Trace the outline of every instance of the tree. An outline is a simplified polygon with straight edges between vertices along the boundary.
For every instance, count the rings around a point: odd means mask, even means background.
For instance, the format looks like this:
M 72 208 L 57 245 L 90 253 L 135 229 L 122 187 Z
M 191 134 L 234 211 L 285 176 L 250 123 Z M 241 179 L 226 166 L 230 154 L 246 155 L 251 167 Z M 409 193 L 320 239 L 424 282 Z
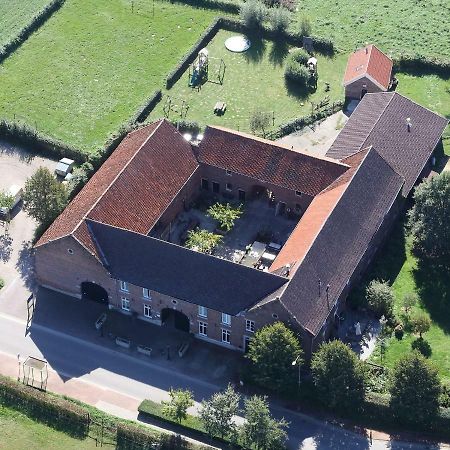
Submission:
M 187 409 L 194 405 L 193 395 L 191 391 L 187 390 L 179 389 L 176 390 L 170 389 L 169 394 L 170 400 L 166 402 L 165 401 L 161 402 L 162 406 L 163 406 L 162 411 L 163 415 L 176 421 L 180 423 L 184 419 L 186 419 L 187 415 Z
M 393 314 L 394 295 L 388 283 L 384 281 L 372 280 L 366 290 L 366 297 L 367 303 L 370 309 L 379 317 L 383 315 L 387 318 L 391 318 Z
M 422 338 L 422 334 L 428 332 L 431 326 L 431 321 L 428 315 L 422 312 L 418 312 L 411 320 L 412 329 L 413 329 L 415 333 L 418 333 L 420 338 Z
M 48 169 L 41 167 L 26 181 L 23 196 L 24 208 L 30 216 L 37 220 L 41 225 L 48 226 L 63 210 L 67 203 L 67 194 L 65 186 L 58 182 Z
M 297 360 L 298 365 L 302 363 L 302 352 L 299 341 L 292 331 L 281 322 L 277 322 L 266 326 L 257 331 L 252 339 L 250 340 L 248 352 L 246 356 L 252 363 L 252 368 L 253 378 L 257 383 L 261 385 L 277 391 L 282 391 L 287 389 L 295 383 L 297 370 L 293 366 L 293 362 Z
M 403 298 L 402 303 L 403 303 L 403 307 L 407 316 L 409 316 L 410 313 L 412 308 L 417 305 L 419 298 L 417 294 L 415 293 L 406 293 Z
M 242 215 L 243 211 L 241 205 L 237 207 L 232 207 L 229 203 L 223 204 L 218 202 L 207 209 L 207 215 L 211 217 L 219 222 L 219 227 L 224 231 L 229 232 L 234 226 L 235 221 Z
M 269 127 L 272 119 L 272 114 L 268 112 L 264 112 L 258 110 L 253 112 L 250 118 L 250 128 L 253 134 L 259 131 L 265 136 L 267 128 Z
M 222 438 L 235 435 L 236 429 L 236 425 L 232 418 L 239 413 L 239 407 L 240 395 L 236 393 L 231 385 L 228 385 L 227 389 L 222 392 L 216 393 L 208 400 L 202 402 L 202 407 L 200 411 L 200 418 L 204 426 L 206 431 L 211 437 L 218 436 Z
M 450 259 L 450 172 L 442 172 L 441 174 L 433 177 L 423 182 L 415 189 L 414 196 L 415 203 L 408 213 L 408 225 L 411 231 L 413 242 L 413 248 L 419 254 L 432 259 L 437 259 L 448 264 Z
M 269 16 L 270 22 L 272 29 L 275 33 L 282 34 L 288 30 L 291 19 L 291 14 L 289 10 L 283 7 L 279 6 L 272 9 Z
M 311 73 L 307 67 L 307 63 L 309 56 L 307 52 L 303 49 L 298 49 L 291 52 L 288 58 L 286 63 L 285 74 L 285 78 L 294 82 L 302 87 L 306 88 L 312 76 Z
M 267 9 L 265 5 L 260 1 L 256 0 L 248 0 L 241 4 L 239 14 L 240 18 L 247 28 L 252 29 L 260 29 L 266 19 L 267 15 Z
M 391 395 L 390 406 L 394 415 L 400 420 L 407 423 L 430 423 L 436 416 L 439 410 L 439 397 L 441 389 L 437 369 L 430 364 L 418 351 L 413 351 L 403 356 L 397 363 L 391 373 L 389 390 Z
M 188 233 L 188 237 L 186 243 L 186 247 L 203 253 L 211 253 L 214 248 L 221 242 L 222 236 L 213 233 L 203 229 L 199 229 L 197 230 L 190 230 Z
M 11 209 L 11 208 L 14 203 L 14 196 L 10 195 L 10 194 L 0 190 L 0 208 L 7 208 L 8 210 Z
M 277 421 L 271 417 L 266 397 L 261 397 L 256 395 L 244 401 L 244 415 L 245 421 L 242 427 L 242 440 L 248 448 L 252 448 L 268 450 L 273 450 L 284 449 L 287 438 L 287 432 L 288 424 L 284 419 Z
M 366 379 L 363 365 L 354 352 L 346 345 L 340 341 L 335 340 L 321 345 L 318 350 L 313 356 L 311 366 L 313 380 L 317 390 L 319 397 L 323 404 L 329 405 L 331 409 L 339 409 L 344 410 L 357 409 L 363 404 Z

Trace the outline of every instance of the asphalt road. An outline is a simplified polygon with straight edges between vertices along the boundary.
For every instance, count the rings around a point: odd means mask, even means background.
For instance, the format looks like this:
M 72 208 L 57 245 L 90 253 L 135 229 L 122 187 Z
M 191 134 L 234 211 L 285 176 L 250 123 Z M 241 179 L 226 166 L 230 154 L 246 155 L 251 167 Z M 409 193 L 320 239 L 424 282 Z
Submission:
M 77 378 L 101 389 L 105 387 L 121 394 L 140 399 L 150 398 L 156 401 L 167 399 L 167 390 L 171 387 L 190 388 L 194 393 L 196 402 L 200 402 L 203 398 L 208 397 L 220 387 L 135 357 L 95 344 L 37 325 L 32 326 L 30 334 L 25 337 L 25 323 L 19 319 L 0 313 L 0 351 L 15 356 L 20 353 L 23 357 L 30 355 L 42 357 L 41 348 L 45 348 L 45 357 L 53 370 L 57 372 L 64 379 Z M 431 448 L 426 446 L 396 442 L 374 441 L 371 446 L 366 437 L 354 433 L 273 405 L 272 412 L 276 417 L 284 417 L 290 422 L 289 433 L 289 447 L 293 449 L 385 449 L 420 449 Z

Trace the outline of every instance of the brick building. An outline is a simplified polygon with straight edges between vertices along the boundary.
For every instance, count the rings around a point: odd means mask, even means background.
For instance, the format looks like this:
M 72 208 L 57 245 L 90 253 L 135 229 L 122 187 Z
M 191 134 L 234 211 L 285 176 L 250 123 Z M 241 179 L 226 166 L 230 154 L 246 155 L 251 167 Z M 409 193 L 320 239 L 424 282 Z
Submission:
M 417 180 L 426 173 L 426 167 L 448 121 L 394 92 L 365 95 L 325 157 L 319 157 L 262 139 L 218 127 L 208 127 L 200 144 L 191 144 L 167 121 L 161 120 L 130 133 L 36 244 L 36 273 L 39 284 L 87 301 L 91 299 L 155 324 L 169 323 L 200 338 L 237 350 L 244 350 L 254 331 L 269 323 L 281 320 L 300 332 L 307 355 L 332 332 L 349 291 L 369 263 Z M 183 247 L 185 233 L 196 226 L 206 228 L 211 225 L 201 206 L 219 200 L 244 204 L 244 213 L 212 256 Z

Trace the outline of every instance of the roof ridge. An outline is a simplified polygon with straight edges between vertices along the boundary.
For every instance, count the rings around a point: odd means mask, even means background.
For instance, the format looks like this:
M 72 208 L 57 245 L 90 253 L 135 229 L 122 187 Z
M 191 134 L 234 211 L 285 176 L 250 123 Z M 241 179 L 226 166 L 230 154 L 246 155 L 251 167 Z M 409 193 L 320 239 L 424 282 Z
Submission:
M 129 160 L 125 164 L 119 172 L 103 191 L 101 195 L 97 197 L 96 201 L 93 204 L 70 233 L 72 234 L 79 228 L 81 224 L 98 204 L 100 201 L 109 190 L 122 174 L 124 171 L 135 158 L 142 148 L 155 133 L 159 129 L 161 125 L 165 120 L 161 119 L 158 124 L 155 128 L 144 141 L 137 149 Z M 150 126 L 151 124 L 147 125 Z

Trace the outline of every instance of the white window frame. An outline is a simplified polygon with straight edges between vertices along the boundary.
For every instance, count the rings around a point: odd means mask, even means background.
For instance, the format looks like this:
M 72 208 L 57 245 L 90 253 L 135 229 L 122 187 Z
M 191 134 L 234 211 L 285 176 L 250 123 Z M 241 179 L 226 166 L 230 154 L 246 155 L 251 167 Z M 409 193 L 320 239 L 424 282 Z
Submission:
M 130 311 L 130 299 L 126 298 L 127 297 L 122 297 L 121 300 L 121 309 L 128 312 Z
M 146 303 L 146 304 L 143 305 L 143 309 L 144 315 L 145 317 L 150 318 L 152 317 L 152 310 L 150 305 Z
M 199 305 L 198 308 L 198 316 L 201 317 L 207 318 L 208 316 L 208 311 L 206 307 Z
M 207 336 L 207 333 L 208 325 L 206 322 L 200 321 L 198 323 L 198 332 L 200 336 Z
M 120 290 L 124 292 L 129 292 L 128 283 L 125 281 L 119 280 L 120 286 Z
M 142 295 L 144 299 L 152 300 L 151 299 L 152 297 L 151 296 L 150 289 L 146 288 L 142 288 Z
M 255 331 L 255 322 L 252 320 L 246 319 L 246 331 L 254 333 Z
M 231 343 L 231 334 L 230 330 L 222 328 L 222 342 L 227 344 L 230 345 Z
M 227 314 L 222 312 L 221 317 L 221 323 L 225 325 L 231 326 L 231 315 Z
M 232 184 L 230 183 L 226 183 L 225 188 L 227 192 L 231 192 L 233 189 Z

